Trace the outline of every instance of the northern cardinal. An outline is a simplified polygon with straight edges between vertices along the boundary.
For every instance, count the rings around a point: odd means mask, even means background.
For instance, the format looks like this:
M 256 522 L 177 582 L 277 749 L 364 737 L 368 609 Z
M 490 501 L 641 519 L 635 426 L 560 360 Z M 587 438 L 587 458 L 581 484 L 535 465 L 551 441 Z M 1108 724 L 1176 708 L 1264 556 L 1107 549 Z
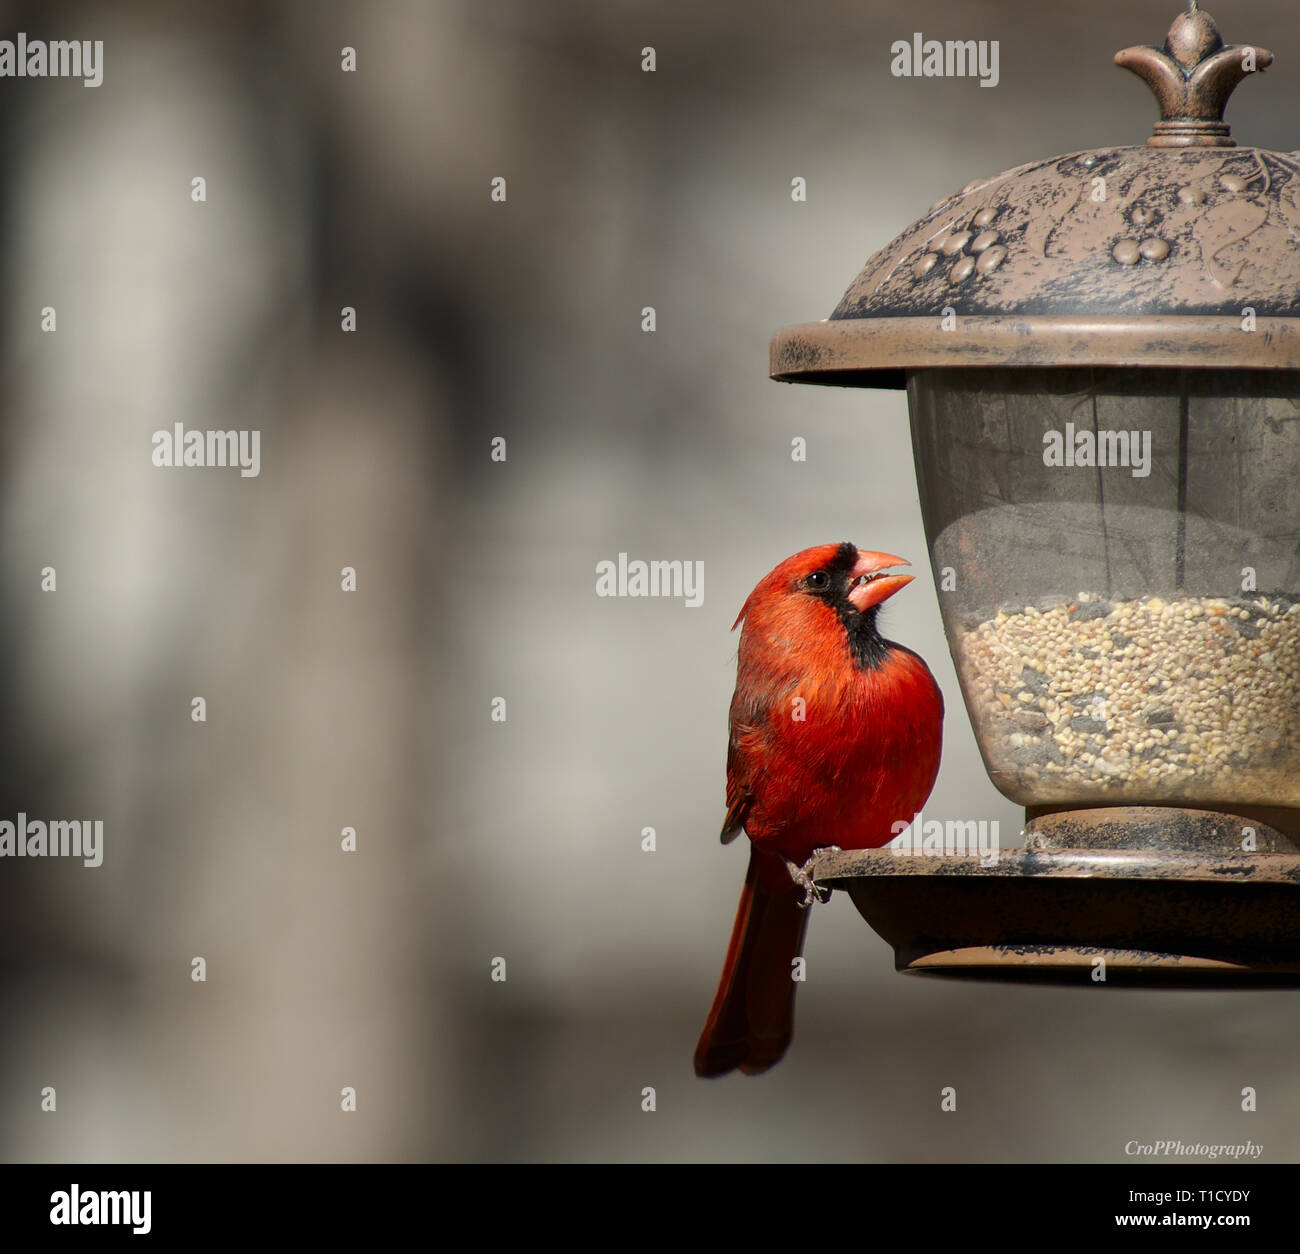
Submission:
M 782 562 L 751 593 L 732 628 L 744 622 L 739 648 L 737 683 L 731 706 L 724 844 L 744 829 L 751 841 L 750 863 L 717 993 L 694 1056 L 695 1072 L 701 1076 L 764 1072 L 783 1056 L 792 1037 L 795 987 L 792 961 L 800 956 L 815 888 L 809 876 L 814 851 L 826 848 L 858 849 L 884 846 L 895 834 L 894 823 L 910 823 L 931 792 L 940 760 L 943 705 L 941 690 L 919 655 L 879 635 L 876 622 L 881 603 L 912 581 L 912 576 L 885 573 L 909 562 L 844 543 L 813 547 Z

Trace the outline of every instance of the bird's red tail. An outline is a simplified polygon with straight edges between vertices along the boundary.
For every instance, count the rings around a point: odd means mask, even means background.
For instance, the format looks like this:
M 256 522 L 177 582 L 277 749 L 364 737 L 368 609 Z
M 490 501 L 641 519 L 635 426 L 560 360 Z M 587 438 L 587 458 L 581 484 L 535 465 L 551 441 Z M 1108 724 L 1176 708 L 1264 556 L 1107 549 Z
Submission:
M 782 1057 L 792 1038 L 795 991 L 793 960 L 801 955 L 810 910 L 802 908 L 803 890 L 794 885 L 781 858 L 754 846 L 718 990 L 693 1058 L 697 1076 L 717 1077 L 738 1068 L 747 1075 L 766 1071 Z

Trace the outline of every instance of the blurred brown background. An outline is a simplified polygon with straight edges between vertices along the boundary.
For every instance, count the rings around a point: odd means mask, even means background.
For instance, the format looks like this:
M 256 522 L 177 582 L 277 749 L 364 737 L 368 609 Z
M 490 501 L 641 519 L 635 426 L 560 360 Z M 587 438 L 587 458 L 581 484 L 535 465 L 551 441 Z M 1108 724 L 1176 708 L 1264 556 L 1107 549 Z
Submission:
M 736 611 L 756 579 L 793 550 L 840 538 L 912 557 L 922 578 L 888 609 L 887 629 L 929 659 L 949 698 L 945 764 L 927 815 L 997 819 L 1012 844 L 1022 816 L 987 783 L 961 705 L 926 568 L 902 394 L 790 388 L 766 380 L 767 340 L 779 325 L 826 316 L 864 259 L 935 201 L 973 178 L 1058 152 L 1145 139 L 1155 114 L 1148 91 L 1110 63 L 1116 48 L 1163 40 L 1176 0 L 1092 4 L 524 0 L 232 3 L 0 3 L 0 38 L 104 39 L 104 83 L 0 79 L 0 313 L 3 348 L 0 509 L 2 816 L 103 817 L 105 864 L 0 862 L 0 1151 L 7 1160 L 1122 1160 L 1129 1139 L 1263 1143 L 1267 1161 L 1300 1157 L 1293 1041 L 1300 999 L 1289 993 L 1203 994 L 981 987 L 905 979 L 842 895 L 815 915 L 793 1051 L 765 1078 L 696 1081 L 690 1055 L 712 995 L 744 870 L 745 849 L 717 845 Z M 1292 0 L 1214 4 L 1226 38 L 1271 47 L 1276 68 L 1238 92 L 1228 113 L 1238 139 L 1281 150 L 1300 147 L 1300 40 Z M 262 475 L 152 467 L 150 435 L 174 424 L 262 431 Z M 619 555 L 704 561 L 705 606 L 595 597 L 595 563 Z M 1000 40 L 1000 82 L 891 78 L 889 44 L 919 29 L 928 37 Z M 958 1088 L 958 1113 L 939 1113 L 944 1085 Z M 338 590 L 343 565 L 357 568 L 358 593 Z M 1259 1090 L 1258 1113 L 1239 1111 L 1244 1085 Z M 342 827 L 358 829 L 358 853 L 339 851 Z M 357 333 L 339 331 L 342 306 L 358 309 Z M 207 724 L 189 720 L 194 695 L 208 698 Z M 342 1087 L 357 1088 L 358 1112 L 339 1112 Z M 57 568 L 58 593 L 39 591 L 43 566 Z M 357 48 L 357 73 L 339 72 L 343 46 Z M 507 178 L 508 202 L 490 202 L 492 177 Z

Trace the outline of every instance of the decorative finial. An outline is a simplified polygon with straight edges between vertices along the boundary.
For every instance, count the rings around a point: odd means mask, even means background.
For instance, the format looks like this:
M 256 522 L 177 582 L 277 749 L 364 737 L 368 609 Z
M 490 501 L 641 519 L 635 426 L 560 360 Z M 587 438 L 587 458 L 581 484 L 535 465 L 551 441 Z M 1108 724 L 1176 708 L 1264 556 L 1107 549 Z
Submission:
M 1223 115 L 1227 100 L 1238 83 L 1253 72 L 1265 70 L 1274 60 L 1271 52 L 1253 45 L 1224 45 L 1217 24 L 1209 13 L 1200 11 L 1197 0 L 1190 0 L 1188 11 L 1175 17 L 1162 50 L 1148 45 L 1131 47 L 1116 54 L 1114 63 L 1139 75 L 1152 88 L 1163 113 L 1146 145 L 1153 147 L 1235 147 Z

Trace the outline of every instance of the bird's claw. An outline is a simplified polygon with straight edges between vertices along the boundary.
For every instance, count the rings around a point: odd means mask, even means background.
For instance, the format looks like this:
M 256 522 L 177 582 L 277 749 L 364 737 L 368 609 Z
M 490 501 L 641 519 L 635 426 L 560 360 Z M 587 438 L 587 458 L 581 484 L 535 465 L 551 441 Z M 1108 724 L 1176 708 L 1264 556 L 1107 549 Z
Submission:
M 796 886 L 803 889 L 805 896 L 799 904 L 800 908 L 807 908 L 815 903 L 823 904 L 829 900 L 832 890 L 817 885 L 812 878 L 811 872 L 819 854 L 830 851 L 839 851 L 839 847 L 831 846 L 816 851 L 801 866 L 787 859 L 786 865 L 792 880 Z

